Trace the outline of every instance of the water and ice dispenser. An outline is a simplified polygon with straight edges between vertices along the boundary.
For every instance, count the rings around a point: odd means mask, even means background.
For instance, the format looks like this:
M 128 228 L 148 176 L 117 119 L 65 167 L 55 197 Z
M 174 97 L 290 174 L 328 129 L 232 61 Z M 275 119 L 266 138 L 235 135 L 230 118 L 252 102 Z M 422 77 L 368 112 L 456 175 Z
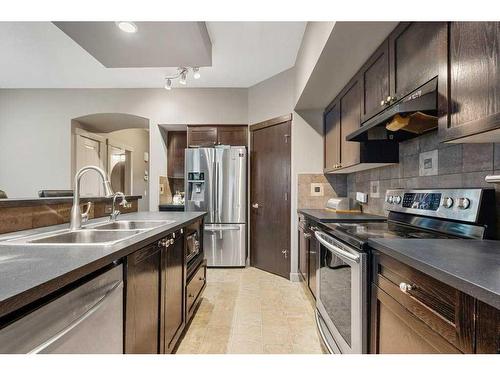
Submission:
M 206 187 L 204 177 L 204 172 L 188 172 L 187 196 L 187 200 L 197 202 L 204 202 L 205 190 Z

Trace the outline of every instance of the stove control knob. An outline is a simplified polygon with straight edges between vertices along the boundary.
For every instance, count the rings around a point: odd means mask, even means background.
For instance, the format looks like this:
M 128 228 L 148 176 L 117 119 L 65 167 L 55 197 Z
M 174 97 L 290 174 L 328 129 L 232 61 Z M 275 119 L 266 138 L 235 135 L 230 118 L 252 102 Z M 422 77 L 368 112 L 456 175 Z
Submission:
M 453 198 L 449 197 L 446 197 L 443 199 L 442 206 L 446 208 L 451 208 L 453 206 L 454 202 Z
M 460 198 L 458 201 L 458 208 L 462 209 L 466 209 L 470 207 L 470 200 L 467 198 Z
M 394 203 L 399 205 L 400 204 L 402 200 L 401 196 L 395 196 L 394 199 Z
M 389 195 L 386 197 L 386 202 L 390 204 L 394 203 L 393 202 L 394 197 Z

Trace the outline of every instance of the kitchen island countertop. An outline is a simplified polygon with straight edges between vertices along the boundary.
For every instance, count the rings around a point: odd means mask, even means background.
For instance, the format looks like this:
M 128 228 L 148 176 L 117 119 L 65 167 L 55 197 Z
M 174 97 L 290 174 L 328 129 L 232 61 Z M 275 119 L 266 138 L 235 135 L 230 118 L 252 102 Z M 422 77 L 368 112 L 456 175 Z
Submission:
M 0 318 L 58 290 L 69 284 L 122 258 L 146 245 L 163 237 L 167 234 L 185 226 L 203 217 L 205 212 L 140 212 L 121 215 L 118 220 L 175 220 L 175 222 L 163 225 L 150 230 L 144 231 L 132 237 L 110 245 L 96 245 L 90 244 L 65 246 L 45 244 L 41 245 L 12 244 L 8 242 L 1 242 L 10 237 L 37 234 L 68 228 L 68 224 L 60 225 L 13 233 L 0 236 Z M 88 221 L 87 225 L 109 221 L 108 217 Z

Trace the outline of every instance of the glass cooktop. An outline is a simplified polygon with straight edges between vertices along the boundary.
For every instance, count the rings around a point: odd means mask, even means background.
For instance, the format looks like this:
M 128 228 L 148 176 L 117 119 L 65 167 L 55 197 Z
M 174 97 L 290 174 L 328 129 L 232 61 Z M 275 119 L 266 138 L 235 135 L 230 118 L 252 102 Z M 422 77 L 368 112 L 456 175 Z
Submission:
M 326 225 L 342 237 L 349 237 L 360 243 L 366 242 L 369 238 L 407 238 L 430 239 L 441 239 L 450 238 L 448 236 L 434 232 L 424 231 L 420 229 L 388 222 L 369 222 L 365 223 L 336 223 L 328 224 Z

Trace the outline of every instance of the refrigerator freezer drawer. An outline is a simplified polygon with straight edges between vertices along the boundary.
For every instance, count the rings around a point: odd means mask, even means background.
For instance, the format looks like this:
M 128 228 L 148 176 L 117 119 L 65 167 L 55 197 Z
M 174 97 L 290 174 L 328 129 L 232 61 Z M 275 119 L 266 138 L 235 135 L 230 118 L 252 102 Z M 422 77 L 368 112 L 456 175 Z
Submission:
M 204 251 L 208 267 L 241 267 L 245 266 L 246 256 L 246 224 L 207 224 L 204 230 Z

